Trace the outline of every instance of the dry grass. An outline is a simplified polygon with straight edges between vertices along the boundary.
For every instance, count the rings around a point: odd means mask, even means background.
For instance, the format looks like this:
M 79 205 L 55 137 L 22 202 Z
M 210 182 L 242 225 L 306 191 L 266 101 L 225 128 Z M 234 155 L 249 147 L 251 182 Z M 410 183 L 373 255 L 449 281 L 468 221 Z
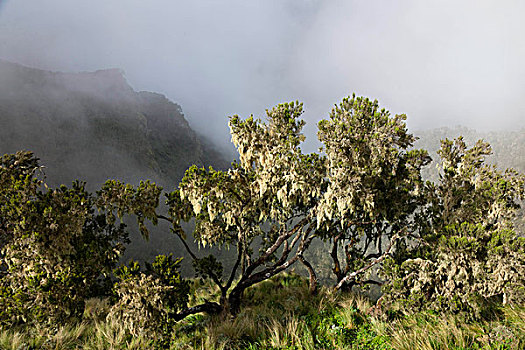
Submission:
M 142 337 L 131 338 L 128 331 L 118 322 L 108 322 L 101 316 L 104 309 L 107 308 L 107 301 L 95 299 L 88 301 L 83 322 L 55 327 L 50 326 L 43 328 L 36 327 L 28 329 L 4 329 L 0 328 L 0 350 L 7 350 L 38 349 L 47 350 L 70 349 L 80 349 L 95 350 L 106 349 L 110 350 L 135 349 L 152 349 L 152 343 L 148 340 L 146 336 Z
M 284 320 L 284 322 L 280 322 L 276 320 L 271 320 L 267 327 L 268 327 L 268 337 L 265 343 L 275 348 L 281 348 L 292 347 L 295 349 L 303 349 L 307 350 L 314 349 L 314 342 L 310 330 L 298 318 L 291 315 L 289 318 Z
M 502 308 L 503 317 L 498 320 L 468 324 L 458 317 L 424 313 L 387 322 L 366 315 L 372 306 L 366 297 L 355 295 L 341 295 L 323 287 L 315 297 L 308 293 L 307 281 L 294 275 L 284 274 L 247 290 L 241 312 L 235 317 L 194 315 L 178 323 L 172 334 L 171 349 L 191 350 L 262 349 L 331 349 L 335 350 L 344 349 L 424 349 L 499 349 L 504 350 L 525 349 L 525 308 Z M 105 321 L 108 305 L 107 300 L 88 300 L 83 322 L 54 328 L 10 329 L 0 329 L 0 350 L 39 349 L 153 349 L 152 336 L 146 333 L 132 338 L 129 331 L 118 321 Z M 191 301 L 196 302 L 213 294 L 214 290 L 203 285 L 206 292 Z
M 525 308 L 504 307 L 502 311 L 504 316 L 499 320 L 470 323 L 465 322 L 461 317 L 450 315 L 446 316 L 423 313 L 388 323 L 372 319 L 371 324 L 376 333 L 388 336 L 390 345 L 395 349 L 406 350 L 419 349 L 423 350 L 448 349 L 454 350 L 463 349 L 501 349 L 516 350 L 525 349 Z

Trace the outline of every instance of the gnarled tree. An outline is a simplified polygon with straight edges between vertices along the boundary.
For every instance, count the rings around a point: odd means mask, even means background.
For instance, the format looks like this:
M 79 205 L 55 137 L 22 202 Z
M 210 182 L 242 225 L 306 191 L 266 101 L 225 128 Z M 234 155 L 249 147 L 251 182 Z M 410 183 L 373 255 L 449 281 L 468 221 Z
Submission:
M 320 192 L 323 164 L 318 154 L 304 155 L 299 146 L 305 137 L 300 133 L 305 121 L 299 119 L 302 113 L 302 103 L 285 103 L 267 111 L 268 123 L 252 118 L 241 120 L 237 115 L 229 119 L 232 139 L 239 152 L 240 162 L 234 163 L 228 171 L 205 170 L 193 167 L 188 170 L 178 189 L 168 195 L 169 217 L 164 218 L 173 223 L 173 231 L 185 242 L 185 234 L 179 225 L 181 221 L 195 220 L 194 239 L 203 246 L 234 247 L 236 259 L 232 270 L 225 274 L 221 263 L 212 256 L 200 257 L 185 243 L 187 249 L 193 260 L 197 273 L 213 280 L 221 291 L 219 304 L 210 306 L 219 306 L 221 310 L 235 314 L 239 309 L 244 289 L 278 274 L 300 260 L 309 265 L 303 255 L 314 237 L 316 228 L 313 210 Z
M 324 144 L 322 149 L 326 154 L 324 168 L 326 172 L 323 178 L 325 182 L 322 195 L 316 209 L 319 232 L 322 237 L 331 243 L 331 256 L 333 263 L 333 271 L 336 277 L 336 288 L 349 289 L 355 284 L 380 283 L 373 279 L 366 279 L 375 265 L 383 260 L 391 251 L 397 240 L 416 230 L 415 225 L 416 210 L 420 206 L 422 198 L 420 194 L 423 183 L 421 176 L 421 168 L 431 160 L 425 150 L 411 150 L 416 137 L 409 133 L 405 124 L 405 115 L 392 116 L 384 109 L 379 109 L 378 102 L 354 95 L 345 99 L 331 111 L 330 120 L 322 120 L 319 124 L 318 138 Z

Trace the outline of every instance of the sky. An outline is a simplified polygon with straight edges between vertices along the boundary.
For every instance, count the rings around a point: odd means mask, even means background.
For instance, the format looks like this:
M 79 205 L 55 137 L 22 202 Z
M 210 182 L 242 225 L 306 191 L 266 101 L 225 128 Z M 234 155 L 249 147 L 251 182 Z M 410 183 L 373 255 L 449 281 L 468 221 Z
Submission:
M 354 93 L 375 99 L 394 114 L 407 113 L 407 124 L 411 130 L 461 125 L 481 131 L 522 129 L 525 122 L 525 2 L 516 0 L 495 1 L 439 0 L 377 0 L 146 0 L 0 0 L 0 58 L 43 69 L 69 72 L 116 68 L 124 69 L 128 81 L 135 90 L 144 90 L 162 93 L 181 106 L 192 127 L 223 145 L 229 142 L 228 115 L 264 117 L 264 110 L 282 102 L 298 100 L 304 102 L 308 151 L 315 151 L 316 123 L 328 117 L 331 108 L 344 97 Z

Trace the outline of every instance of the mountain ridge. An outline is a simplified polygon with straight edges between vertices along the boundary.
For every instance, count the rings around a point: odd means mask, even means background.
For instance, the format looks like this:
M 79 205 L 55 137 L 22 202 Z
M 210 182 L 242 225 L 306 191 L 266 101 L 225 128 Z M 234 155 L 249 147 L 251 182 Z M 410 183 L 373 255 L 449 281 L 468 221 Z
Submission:
M 85 180 L 89 185 L 98 186 L 108 178 L 117 178 L 123 181 L 135 183 L 142 179 L 150 179 L 173 187 L 182 177 L 186 169 L 193 164 L 204 166 L 212 165 L 217 168 L 227 168 L 229 164 L 219 152 L 214 150 L 213 145 L 192 129 L 184 116 L 181 106 L 171 101 L 165 95 L 144 91 L 136 91 L 129 85 L 121 69 L 107 69 L 90 72 L 73 73 L 53 72 L 28 67 L 0 59 L 0 152 L 9 153 L 24 149 L 33 151 L 48 168 L 46 172 L 51 184 L 68 183 L 75 179 Z

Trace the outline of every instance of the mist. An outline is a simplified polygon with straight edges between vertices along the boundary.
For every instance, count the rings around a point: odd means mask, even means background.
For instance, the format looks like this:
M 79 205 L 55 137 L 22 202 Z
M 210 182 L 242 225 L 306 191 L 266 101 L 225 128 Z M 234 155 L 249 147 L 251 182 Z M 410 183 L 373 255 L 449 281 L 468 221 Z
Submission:
M 245 118 L 251 114 L 264 117 L 264 110 L 284 101 L 299 100 L 305 103 L 307 151 L 314 151 L 318 146 L 315 141 L 316 125 L 320 119 L 327 118 L 333 105 L 352 92 L 376 99 L 394 114 L 406 113 L 410 130 L 461 125 L 481 131 L 519 129 L 525 127 L 525 42 L 524 3 L 520 1 L 359 1 L 283 0 L 239 1 L 97 0 L 88 1 L 72 0 L 0 0 L 0 58 L 42 69 L 71 72 L 115 68 L 124 69 L 128 82 L 136 89 L 162 93 L 181 106 L 192 127 L 226 149 L 230 139 L 227 124 L 228 116 L 237 114 Z

